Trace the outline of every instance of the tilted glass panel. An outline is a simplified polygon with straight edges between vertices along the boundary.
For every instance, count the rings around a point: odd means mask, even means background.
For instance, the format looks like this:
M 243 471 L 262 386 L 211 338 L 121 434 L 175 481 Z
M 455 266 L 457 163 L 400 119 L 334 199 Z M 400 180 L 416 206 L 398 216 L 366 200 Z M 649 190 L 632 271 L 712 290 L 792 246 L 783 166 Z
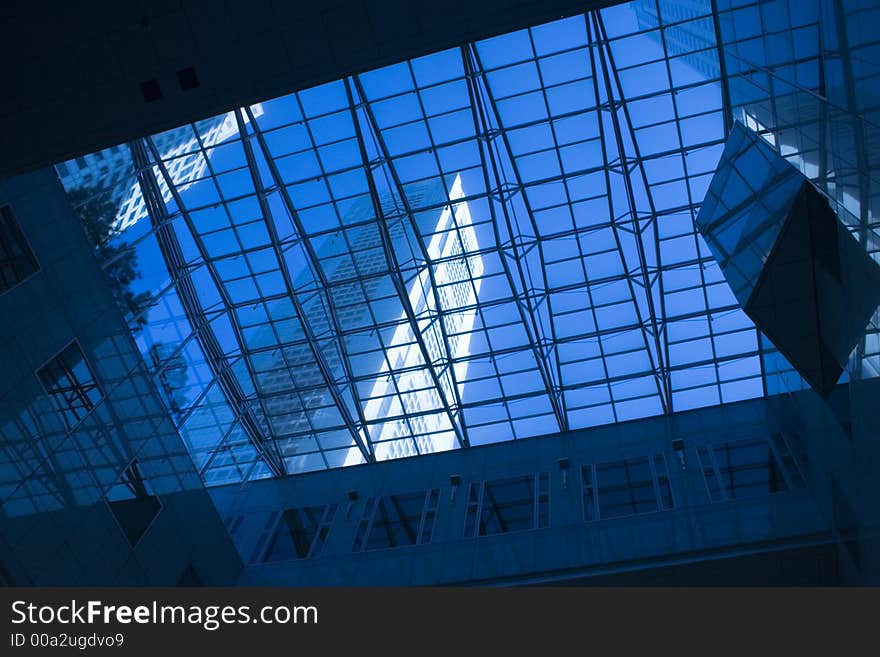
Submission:
M 60 353 L 38 370 L 37 375 L 46 391 L 61 414 L 68 428 L 71 429 L 78 425 L 104 396 L 77 342 L 72 342 Z

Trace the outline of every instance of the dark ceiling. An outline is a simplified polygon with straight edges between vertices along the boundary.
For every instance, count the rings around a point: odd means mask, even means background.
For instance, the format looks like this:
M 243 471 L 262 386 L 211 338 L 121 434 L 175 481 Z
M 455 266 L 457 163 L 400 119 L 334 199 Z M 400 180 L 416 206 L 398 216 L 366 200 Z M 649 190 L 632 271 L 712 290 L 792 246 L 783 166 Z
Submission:
M 273 97 L 413 57 L 615 3 L 611 0 L 318 0 L 310 2 L 283 0 L 92 0 L 85 2 L 35 1 L 0 3 L 0 41 L 6 64 L 0 73 L 2 131 L 0 175 L 16 174 Z

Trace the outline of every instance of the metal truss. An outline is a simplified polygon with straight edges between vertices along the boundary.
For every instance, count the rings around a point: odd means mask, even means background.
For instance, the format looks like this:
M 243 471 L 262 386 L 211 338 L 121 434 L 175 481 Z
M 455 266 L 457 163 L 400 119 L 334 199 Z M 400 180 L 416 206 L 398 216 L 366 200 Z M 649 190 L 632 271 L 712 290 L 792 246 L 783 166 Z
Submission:
M 263 187 L 250 139 L 247 133 L 240 109 L 235 109 L 236 120 L 246 156 L 248 167 L 270 238 L 271 244 L 284 280 L 286 290 L 301 323 L 312 353 L 321 372 L 322 377 L 351 436 L 366 461 L 375 460 L 362 431 L 365 424 L 358 402 L 359 422 L 352 417 L 323 354 L 312 326 L 296 291 L 281 248 L 274 218 L 266 197 L 266 191 Z M 351 371 L 343 346 L 340 341 L 339 345 L 346 374 L 350 375 Z M 331 316 L 338 335 L 338 325 L 331 309 Z
M 396 173 L 384 140 L 357 76 L 352 81 L 345 79 L 346 90 L 359 147 L 380 232 L 388 269 L 392 276 L 400 299 L 435 389 L 440 398 L 460 446 L 467 448 L 470 444 L 463 415 L 456 415 L 454 408 L 460 408 L 459 386 L 454 371 L 452 351 L 442 315 L 442 307 L 437 294 L 437 285 L 432 262 L 405 192 Z M 423 333 L 409 298 L 399 261 L 393 248 L 389 224 L 377 190 L 374 171 L 368 159 L 363 131 L 357 112 L 358 107 L 362 108 L 383 160 L 388 163 L 388 171 L 421 254 L 429 277 L 431 294 L 436 311 L 430 321 L 438 323 L 446 356 L 445 361 L 435 362 L 426 345 Z M 454 399 L 451 404 L 446 391 L 440 380 L 444 367 L 451 380 L 450 388 Z M 353 85 L 361 102 L 354 103 Z
M 527 280 L 528 271 L 524 270 L 522 249 L 518 248 L 521 236 L 508 207 L 506 200 L 502 199 L 501 205 L 505 224 L 510 240 L 514 263 L 524 299 L 517 295 L 513 276 L 507 276 L 526 331 L 560 431 L 568 431 L 568 422 L 558 388 L 562 378 L 557 359 L 553 359 L 553 364 L 548 364 L 552 347 L 556 341 L 551 321 L 551 339 L 544 336 L 536 319 L 537 307 L 544 301 L 528 294 L 532 287 Z M 489 101 L 485 103 L 476 81 L 483 75 L 478 53 L 472 46 L 461 51 L 473 87 L 469 87 L 479 133 L 485 140 L 484 154 L 488 155 L 494 182 L 499 187 L 504 183 L 497 156 L 497 151 L 493 151 L 494 139 L 500 135 L 512 168 L 516 187 L 522 198 L 534 237 L 531 245 L 537 245 L 542 263 L 544 255 L 537 225 L 512 152 L 505 131 L 492 128 L 499 122 L 489 84 L 482 87 Z M 500 249 L 502 244 L 500 234 L 496 229 L 497 243 Z M 552 372 L 555 369 L 558 384 L 554 385 Z M 498 217 L 493 213 L 492 221 L 497 224 Z M 529 244 L 520 244 L 528 249 Z M 501 259 L 506 262 L 505 253 Z M 542 271 L 542 282 L 545 277 Z M 483 163 L 485 169 L 485 157 Z
M 140 140 L 129 144 L 138 179 L 151 222 L 157 227 L 156 237 L 182 304 L 187 314 L 198 328 L 197 335 L 208 364 L 252 444 L 276 476 L 284 476 L 286 470 L 276 443 L 265 436 L 238 382 L 226 366 L 226 358 L 219 343 L 203 313 L 187 269 L 179 242 L 169 222 L 159 185 L 147 156 L 147 147 L 151 150 L 164 177 L 193 236 L 197 239 L 197 234 L 175 187 L 149 138 L 146 145 Z M 243 352 L 244 343 L 238 327 L 234 324 L 236 339 Z M 203 245 L 196 240 L 206 264 L 210 262 Z M 222 283 L 215 278 L 222 295 Z
M 599 60 L 602 72 L 607 103 L 603 108 L 611 118 L 618 157 L 613 159 L 607 153 L 603 123 L 600 118 L 599 124 L 604 157 L 610 166 L 614 159 L 618 162 L 625 186 L 627 203 L 631 217 L 639 265 L 639 275 L 635 282 L 628 276 L 628 284 L 640 318 L 641 314 L 637 297 L 636 284 L 640 283 L 644 293 L 649 317 L 646 321 L 651 327 L 643 330 L 645 344 L 654 369 L 665 412 L 672 412 L 672 398 L 671 385 L 665 363 L 668 358 L 668 350 L 661 343 L 663 315 L 658 322 L 658 313 L 655 306 L 651 273 L 645 251 L 644 232 L 653 226 L 651 237 L 655 248 L 656 272 L 653 279 L 658 283 L 661 313 L 665 314 L 662 269 L 655 207 L 648 182 L 645 176 L 637 139 L 630 120 L 619 77 L 600 14 L 594 11 L 587 19 L 588 41 L 596 45 L 598 56 L 591 55 L 591 61 Z M 632 170 L 638 167 L 649 208 L 648 225 L 642 227 L 641 214 L 636 202 Z M 623 138 L 623 129 L 628 131 L 634 154 L 634 158 L 628 158 Z M 608 191 L 609 213 L 614 214 L 609 170 L 606 169 L 606 183 Z M 598 85 L 598 76 L 594 65 L 594 88 L 597 100 L 601 97 Z M 625 263 L 624 251 L 620 244 L 620 230 L 626 229 L 615 230 L 615 238 Z M 653 342 L 654 352 L 647 346 Z M 597 38 L 590 38 L 594 30 Z M 623 114 L 623 122 L 618 112 Z
M 167 163 L 187 153 L 162 156 L 151 139 L 131 145 L 135 168 L 152 226 L 150 238 L 155 235 L 174 288 L 218 386 L 235 414 L 203 466 L 203 477 L 242 444 L 240 429 L 274 476 L 284 475 L 302 452 L 313 459 L 309 469 L 385 458 L 378 444 L 404 441 L 418 452 L 432 431 L 460 447 L 672 411 L 705 393 L 723 399 L 727 383 L 751 382 L 764 373 L 736 366 L 760 354 L 743 336 L 754 328 L 747 320 L 715 321 L 739 313 L 739 306 L 713 291 L 712 258 L 702 250 L 692 222 L 701 201 L 694 180 L 712 170 L 689 167 L 694 140 L 686 140 L 682 123 L 722 111 L 725 130 L 707 130 L 697 148 L 718 152 L 730 125 L 731 107 L 715 0 L 704 56 L 720 58 L 720 104 L 681 112 L 676 94 L 700 93 L 706 82 L 673 80 L 673 44 L 656 2 L 658 24 L 635 33 L 660 45 L 657 61 L 640 62 L 615 49 L 622 36 L 599 10 L 567 19 L 580 40 L 549 49 L 536 28 L 519 33 L 515 58 L 486 50 L 484 41 L 447 52 L 450 72 L 446 78 L 420 78 L 418 59 L 398 66 L 399 85 L 388 92 L 365 73 L 338 81 L 316 105 L 311 90 L 283 98 L 285 111 L 266 121 L 250 106 L 230 112 L 234 133 L 228 143 L 241 152 L 220 168 L 196 126 L 191 126 L 208 175 L 193 183 L 176 183 Z M 195 215 L 203 206 L 186 204 L 185 185 L 214 185 L 214 206 L 234 230 L 200 226 Z M 438 253 L 419 222 L 448 210 L 452 220 L 436 232 L 455 247 Z M 629 88 L 634 67 L 661 65 L 669 84 Z M 221 298 L 216 307 L 206 308 L 194 281 L 201 266 Z M 231 358 L 211 325 L 221 315 L 228 316 L 237 351 Z M 664 95 L 671 98 L 667 114 L 646 118 L 637 108 Z M 279 330 L 269 310 L 280 305 L 299 322 L 295 329 Z M 252 261 L 262 257 L 278 283 L 263 289 Z M 557 98 L 572 79 L 580 85 L 577 100 L 560 107 Z M 558 76 L 562 57 L 579 58 L 578 76 Z M 645 130 L 664 129 L 673 137 L 647 149 Z M 268 237 L 249 242 L 238 229 L 257 224 Z M 658 161 L 680 162 L 680 172 L 658 175 Z M 462 198 L 449 198 L 448 179 L 462 179 Z M 272 420 L 298 412 L 284 410 L 286 399 L 304 415 L 287 423 Z M 564 134 L 566 120 L 587 128 L 582 135 Z M 467 210 L 474 241 L 455 214 Z M 190 235 L 199 258 L 183 259 Z M 206 401 L 210 384 L 179 424 Z M 330 181 L 347 175 L 355 181 L 340 189 Z M 455 282 L 443 280 L 443 267 L 456 268 Z M 682 349 L 699 342 L 701 350 L 682 358 Z M 429 188 L 423 204 L 409 189 Z M 258 220 L 236 209 L 238 202 L 259 214 Z M 406 363 L 392 358 L 394 350 L 407 350 Z M 174 229 L 185 227 L 189 235 L 182 245 Z M 664 185 L 676 188 L 663 199 L 656 190 Z M 510 113 L 527 102 L 535 112 Z M 437 100 L 440 91 L 455 95 L 448 103 Z M 722 352 L 715 343 L 741 341 Z M 447 198 L 431 196 L 441 182 Z M 404 390 L 406 379 L 416 382 L 417 391 Z M 575 148 L 588 155 L 566 159 Z M 392 136 L 417 133 L 410 142 Z M 398 100 L 407 111 L 387 109 Z M 691 306 L 669 300 L 685 296 Z M 233 283 L 246 290 L 235 298 Z M 307 373 L 295 380 L 297 366 Z

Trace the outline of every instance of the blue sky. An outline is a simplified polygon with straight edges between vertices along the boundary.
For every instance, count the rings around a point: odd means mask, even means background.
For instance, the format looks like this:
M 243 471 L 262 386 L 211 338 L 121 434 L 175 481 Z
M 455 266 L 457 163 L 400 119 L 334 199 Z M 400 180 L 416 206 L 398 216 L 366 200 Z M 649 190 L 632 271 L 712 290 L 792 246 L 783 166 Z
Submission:
M 401 223 L 409 210 L 424 239 L 435 229 L 441 206 L 420 194 L 430 180 L 449 186 L 460 175 L 477 241 L 471 257 L 483 268 L 465 381 L 460 381 L 454 413 L 475 444 L 539 435 L 759 396 L 763 393 L 756 330 L 741 310 L 692 223 L 724 145 L 720 84 L 706 75 L 718 59 L 704 15 L 670 27 L 662 35 L 634 3 L 602 11 L 601 22 L 610 46 L 598 45 L 598 22 L 574 17 L 413 60 L 262 103 L 246 132 L 260 131 L 250 142 L 270 216 L 264 216 L 239 134 L 201 151 L 194 129 L 207 133 L 208 121 L 190 128 L 188 158 L 203 158 L 201 180 L 176 180 L 191 227 L 171 197 L 165 202 L 203 310 L 245 394 L 257 403 L 256 387 L 232 330 L 238 323 L 247 349 L 257 351 L 304 340 L 302 323 L 290 306 L 282 270 L 295 282 L 297 301 L 316 312 L 320 301 L 317 268 L 330 278 L 344 257 L 360 271 L 388 254 L 357 250 L 351 241 L 377 219 L 359 208 L 370 207 L 370 185 L 384 199 L 398 200 L 387 221 Z M 239 468 L 231 462 L 257 460 L 230 411 L 183 310 L 148 217 L 116 237 L 136 246 L 141 276 L 134 287 L 161 297 L 138 339 L 145 352 L 154 341 L 174 344 L 188 362 L 187 412 L 181 416 L 182 432 L 215 483 L 267 474 L 266 466 Z M 311 433 L 283 442 L 292 468 L 303 470 L 335 466 L 352 443 L 336 418 L 327 424 L 313 412 Z M 374 316 L 404 320 L 400 299 L 379 284 L 375 299 L 364 299 Z M 355 335 L 320 334 L 321 347 L 339 354 L 373 333 L 369 327 Z M 409 282 L 427 266 L 410 247 L 394 243 Z M 334 372 L 345 399 L 364 405 L 364 391 Z M 294 222 L 265 157 L 270 157 L 298 219 Z M 240 308 L 231 314 L 225 307 L 214 277 Z M 213 278 L 201 255 L 197 239 L 212 260 Z M 284 262 L 279 264 L 270 233 L 275 232 Z M 319 262 L 311 262 L 302 240 L 309 240 Z M 294 376 L 290 393 L 307 400 Z M 469 86 L 465 67 L 477 70 Z M 432 363 L 441 376 L 449 364 Z M 428 313 L 425 323 L 442 321 Z

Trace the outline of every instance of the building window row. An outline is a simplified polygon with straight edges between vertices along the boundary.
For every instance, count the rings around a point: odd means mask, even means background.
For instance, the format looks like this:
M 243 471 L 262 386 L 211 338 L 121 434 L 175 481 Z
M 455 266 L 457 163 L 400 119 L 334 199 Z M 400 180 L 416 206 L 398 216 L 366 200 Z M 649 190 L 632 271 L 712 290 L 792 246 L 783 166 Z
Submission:
M 803 448 L 796 436 L 774 434 L 773 436 L 730 441 L 696 447 L 695 452 L 710 503 L 769 494 L 804 487 L 806 483 L 802 471 L 805 461 Z M 582 521 L 591 522 L 674 510 L 680 505 L 673 488 L 666 453 L 654 454 L 583 465 L 579 468 Z M 466 506 L 461 536 L 466 539 L 547 528 L 551 526 L 550 503 L 550 472 L 543 471 L 525 475 L 469 482 L 466 491 Z M 355 553 L 432 543 L 441 497 L 441 489 L 432 488 L 410 493 L 367 497 L 359 514 L 351 549 Z M 271 512 L 254 547 L 251 564 L 311 558 L 321 555 L 337 512 L 337 503 Z M 243 517 L 233 518 L 229 533 L 237 532 Z

